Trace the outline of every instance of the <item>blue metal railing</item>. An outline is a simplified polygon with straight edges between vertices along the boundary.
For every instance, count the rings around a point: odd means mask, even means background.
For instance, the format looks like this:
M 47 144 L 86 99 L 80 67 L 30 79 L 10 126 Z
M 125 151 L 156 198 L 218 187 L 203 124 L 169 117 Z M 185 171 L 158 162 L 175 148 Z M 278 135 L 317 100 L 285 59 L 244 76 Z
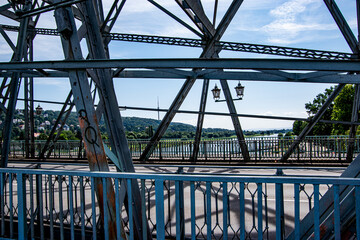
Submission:
M 104 229 L 99 228 L 99 207 L 95 196 L 94 179 L 111 179 L 115 188 L 116 210 L 117 214 L 116 221 L 119 240 L 121 238 L 119 229 L 123 226 L 130 239 L 134 239 L 134 227 L 131 218 L 134 210 L 132 202 L 139 199 L 127 198 L 128 210 L 120 203 L 121 183 L 127 184 L 128 196 L 132 196 L 131 181 L 135 178 L 139 183 L 141 190 L 142 226 L 143 230 L 148 225 L 151 233 L 158 239 L 169 237 L 199 239 L 282 239 L 287 236 L 291 239 L 298 239 L 312 235 L 316 239 L 323 238 L 329 232 L 338 240 L 342 231 L 347 231 L 354 235 L 360 231 L 360 204 L 359 199 L 360 179 L 327 177 L 239 176 L 168 174 L 158 174 L 89 172 L 25 169 L 0 169 L 0 204 L 1 218 L 0 237 L 25 239 L 26 238 L 56 239 L 103 238 L 108 239 L 108 215 L 104 216 Z M 307 232 L 299 221 L 312 212 L 312 225 Z M 344 228 L 355 219 L 355 232 Z M 331 195 L 326 204 L 320 200 L 326 192 Z M 322 207 L 326 205 L 332 206 L 324 211 Z M 324 232 L 324 225 L 330 231 Z M 326 222 L 331 218 L 331 224 Z M 106 193 L 106 187 L 102 190 Z M 142 237 L 146 239 L 146 234 Z

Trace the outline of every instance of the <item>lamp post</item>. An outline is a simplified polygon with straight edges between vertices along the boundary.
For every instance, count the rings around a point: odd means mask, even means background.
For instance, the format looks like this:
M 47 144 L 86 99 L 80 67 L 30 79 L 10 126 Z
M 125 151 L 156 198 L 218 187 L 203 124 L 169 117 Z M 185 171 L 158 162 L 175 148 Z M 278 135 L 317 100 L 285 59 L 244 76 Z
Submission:
M 235 101 L 236 100 L 242 100 L 242 99 L 244 95 L 244 89 L 245 87 L 241 85 L 240 81 L 237 86 L 235 88 L 236 93 L 237 97 L 236 99 L 232 99 Z M 215 87 L 211 90 L 214 98 L 215 102 L 223 102 L 227 100 L 220 100 L 220 97 L 221 89 L 218 88 L 216 84 L 215 83 Z
M 41 115 L 41 114 L 43 110 L 43 109 L 39 104 L 36 108 L 36 115 Z

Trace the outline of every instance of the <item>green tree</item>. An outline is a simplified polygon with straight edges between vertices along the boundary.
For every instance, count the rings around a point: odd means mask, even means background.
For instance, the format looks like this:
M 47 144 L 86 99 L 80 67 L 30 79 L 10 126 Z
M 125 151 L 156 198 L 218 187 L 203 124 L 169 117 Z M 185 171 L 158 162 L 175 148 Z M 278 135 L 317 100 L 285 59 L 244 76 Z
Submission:
M 38 140 L 47 140 L 48 137 L 49 136 L 44 133 L 42 133 L 38 136 Z
M 347 84 L 344 88 L 335 99 L 334 101 L 325 112 L 321 119 L 327 120 L 346 121 L 351 121 L 352 109 L 353 102 L 354 96 L 354 89 L 353 85 Z M 332 135 L 346 134 L 349 129 L 349 125 L 337 124 L 317 123 L 314 127 L 310 133 L 310 135 Z M 322 106 L 326 101 L 333 91 L 332 87 L 324 90 L 326 91 L 317 95 L 315 99 L 311 102 L 304 105 L 310 118 L 314 116 L 319 111 Z M 293 130 L 294 134 L 298 135 L 303 129 L 306 125 L 307 122 L 295 121 L 293 125 Z
M 305 108 L 310 118 L 315 116 L 315 115 L 320 109 L 334 90 L 332 86 L 331 88 L 327 89 L 325 89 L 324 93 L 321 93 L 316 96 L 312 102 L 309 102 L 305 104 Z M 330 135 L 332 131 L 332 124 L 322 123 L 317 123 L 309 134 L 312 135 Z M 293 132 L 295 135 L 299 135 L 306 125 L 308 123 L 301 121 L 295 121 L 293 125 Z M 331 120 L 331 117 L 333 109 L 334 104 L 330 104 L 329 108 L 327 109 L 322 117 L 322 119 L 329 120 Z
M 296 120 L 293 124 L 293 131 L 294 135 L 299 135 L 305 127 L 307 124 L 307 122 L 303 121 Z
M 335 99 L 334 101 L 334 105 L 331 117 L 332 120 L 343 121 L 351 121 L 352 111 L 353 102 L 354 96 L 354 89 L 353 85 L 347 84 Z M 349 125 L 339 124 L 333 124 L 332 134 L 336 135 L 345 134 L 348 129 L 349 129 Z

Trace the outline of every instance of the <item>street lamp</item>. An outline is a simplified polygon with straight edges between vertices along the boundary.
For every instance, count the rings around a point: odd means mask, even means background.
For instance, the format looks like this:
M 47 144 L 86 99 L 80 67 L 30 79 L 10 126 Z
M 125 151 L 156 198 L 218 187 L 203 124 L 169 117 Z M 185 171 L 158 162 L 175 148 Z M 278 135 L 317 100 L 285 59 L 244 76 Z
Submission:
M 244 89 L 245 87 L 241 85 L 240 81 L 237 86 L 235 88 L 236 93 L 237 97 L 237 99 L 231 99 L 234 100 L 242 100 L 244 93 Z M 220 100 L 220 97 L 221 89 L 218 88 L 216 84 L 215 83 L 215 87 L 211 90 L 213 94 L 213 99 L 214 97 L 215 102 L 223 102 L 227 100 Z
M 214 100 L 217 101 L 220 99 L 220 95 L 221 89 L 218 88 L 216 84 L 215 85 L 214 89 L 210 90 L 212 91 Z
M 36 115 L 41 115 L 41 114 L 43 110 L 43 109 L 39 104 L 37 108 L 36 106 Z
M 235 89 L 238 99 L 242 100 L 241 99 L 243 98 L 244 92 L 244 86 L 241 85 L 240 80 L 238 84 L 235 88 Z

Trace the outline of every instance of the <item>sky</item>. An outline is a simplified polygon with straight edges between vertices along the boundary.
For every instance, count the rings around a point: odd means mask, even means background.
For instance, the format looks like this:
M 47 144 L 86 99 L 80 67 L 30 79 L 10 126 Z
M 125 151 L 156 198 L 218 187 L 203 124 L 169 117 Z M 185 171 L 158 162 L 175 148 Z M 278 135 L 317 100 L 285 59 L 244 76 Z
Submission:
M 322 0 L 274 0 L 270 1 L 262 0 L 245 0 L 221 40 L 224 41 L 261 44 L 346 52 L 350 50 Z M 266 82 L 240 81 L 245 88 L 244 100 L 234 102 L 238 113 L 276 116 L 307 117 L 304 106 L 331 85 L 325 84 Z M 112 31 L 116 33 L 129 33 L 194 38 L 198 37 L 145 0 L 128 0 Z M 160 108 L 169 108 L 173 100 L 184 82 L 180 79 L 118 79 L 113 80 L 119 105 L 124 106 L 157 108 L 158 99 Z M 111 41 L 109 46 L 111 59 L 147 58 L 199 58 L 202 49 L 197 48 Z M 70 87 L 68 79 L 60 79 L 39 78 L 34 80 L 34 89 L 35 99 L 55 101 L 64 101 L 69 93 Z M 60 37 L 37 35 L 34 41 L 34 60 L 64 60 Z M 292 128 L 293 121 L 254 119 L 256 118 L 240 118 L 240 122 L 244 130 Z M 338 5 L 356 36 L 358 36 L 355 0 L 337 0 Z M 180 109 L 198 111 L 203 80 L 197 80 Z M 233 129 L 230 117 L 205 116 L 204 127 Z M 160 4 L 192 26 L 193 24 L 174 1 L 164 0 L 157 0 Z M 219 54 L 221 58 L 280 58 L 275 56 L 261 55 L 249 53 L 223 51 Z M 228 112 L 226 103 L 215 103 L 209 91 L 206 111 L 213 112 Z M 0 61 L 8 62 L 11 57 L 12 50 L 0 34 Z M 121 112 L 121 116 L 132 116 L 158 119 L 157 112 L 151 112 L 126 110 Z M 56 28 L 52 11 L 41 16 L 37 27 L 50 28 Z M 197 116 L 192 114 L 177 114 L 173 121 L 196 125 Z M 220 0 L 216 22 L 218 24 L 231 2 L 230 0 Z M 214 0 L 202 0 L 203 6 L 210 19 L 213 19 Z M 17 25 L 17 23 L 0 15 L 1 24 Z M 40 104 L 44 109 L 60 110 L 60 105 Z M 239 81 L 229 81 L 230 90 L 235 98 L 235 87 Z M 103 0 L 105 14 L 109 9 L 113 1 Z M 86 42 L 82 40 L 81 45 L 84 58 L 87 53 Z M 16 44 L 17 33 L 7 32 L 12 40 Z M 216 84 L 220 86 L 219 80 L 210 80 L 210 90 Z M 7 0 L 0 0 L 0 6 L 6 4 Z M 23 91 L 21 87 L 19 97 L 23 97 Z M 19 102 L 17 108 L 24 106 Z M 165 114 L 160 113 L 160 119 Z

